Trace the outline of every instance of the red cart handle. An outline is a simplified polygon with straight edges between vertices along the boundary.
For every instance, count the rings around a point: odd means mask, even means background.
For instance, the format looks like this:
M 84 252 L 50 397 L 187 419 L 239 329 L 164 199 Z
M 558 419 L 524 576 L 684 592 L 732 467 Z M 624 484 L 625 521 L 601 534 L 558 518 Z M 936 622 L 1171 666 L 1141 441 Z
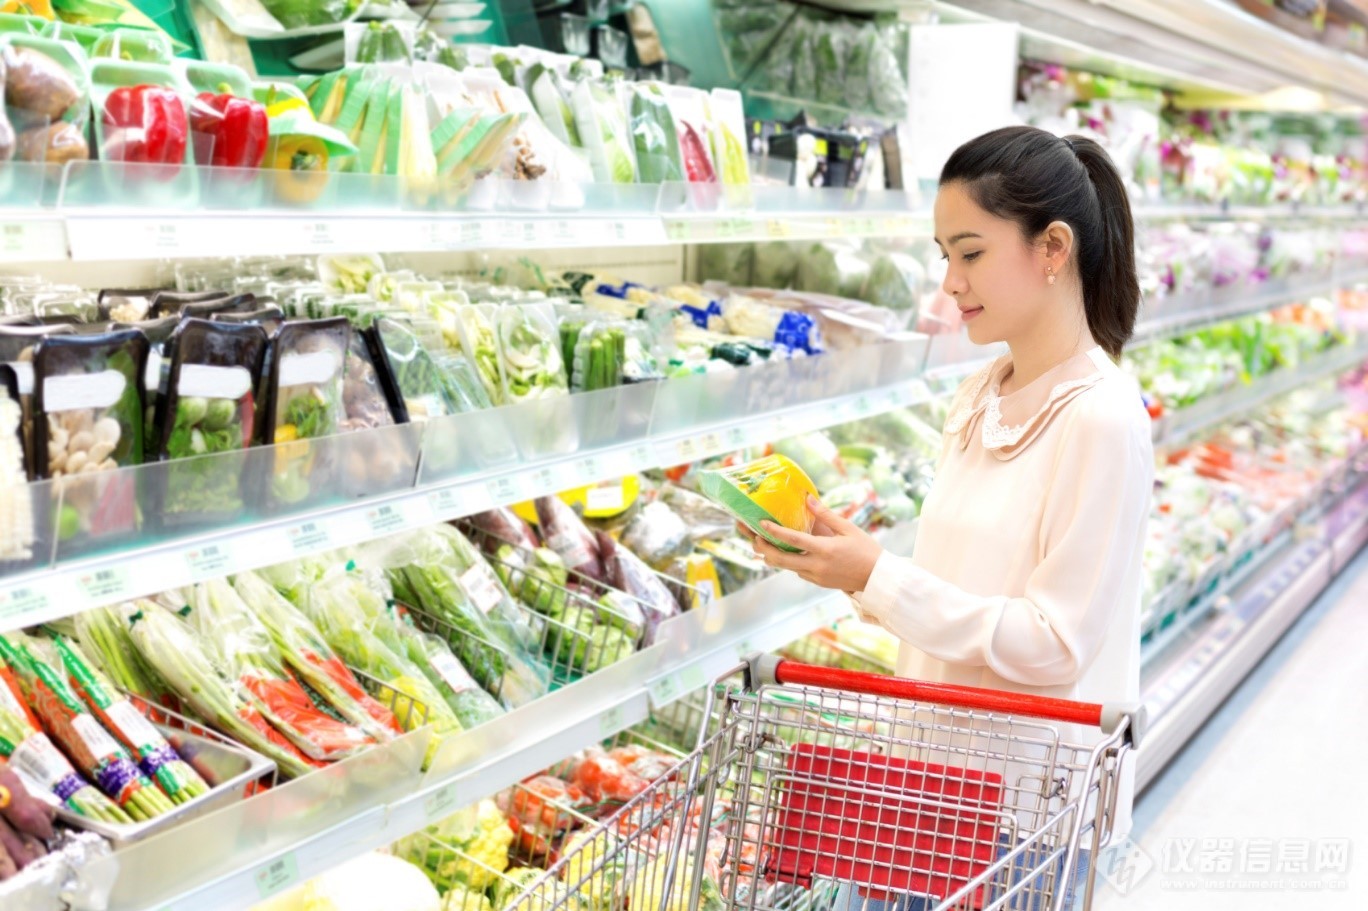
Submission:
M 1106 705 L 982 688 L 900 678 L 804 664 L 760 654 L 748 660 L 751 687 L 766 683 L 827 688 L 866 695 L 920 702 L 1084 725 L 1113 731 L 1123 718 L 1127 718 L 1131 742 L 1137 746 L 1145 724 L 1146 709 L 1140 704 Z

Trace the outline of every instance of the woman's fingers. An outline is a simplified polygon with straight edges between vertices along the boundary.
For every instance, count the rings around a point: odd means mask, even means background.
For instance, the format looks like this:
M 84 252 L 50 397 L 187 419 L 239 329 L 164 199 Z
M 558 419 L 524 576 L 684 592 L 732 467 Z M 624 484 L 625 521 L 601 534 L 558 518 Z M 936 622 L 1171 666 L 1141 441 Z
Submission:
M 803 533 L 781 526 L 776 523 L 767 521 L 762 523 L 763 530 L 776 540 L 795 548 L 805 553 L 811 553 L 822 550 L 822 539 L 816 536 Z
M 857 529 L 855 525 L 828 507 L 811 494 L 807 496 L 807 506 L 811 514 L 831 531 L 832 535 L 848 534 Z

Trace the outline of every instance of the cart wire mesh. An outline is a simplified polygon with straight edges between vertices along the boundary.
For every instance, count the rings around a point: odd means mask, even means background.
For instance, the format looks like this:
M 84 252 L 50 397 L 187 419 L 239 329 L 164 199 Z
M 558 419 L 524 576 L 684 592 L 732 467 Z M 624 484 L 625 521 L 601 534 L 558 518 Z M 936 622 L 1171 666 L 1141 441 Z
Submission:
M 772 684 L 721 688 L 720 723 L 710 726 L 700 746 L 612 817 L 571 840 L 546 877 L 519 897 L 512 907 L 534 911 L 587 906 L 646 911 L 740 908 L 764 911 L 863 907 L 867 902 L 921 896 L 927 909 L 1041 909 L 1061 907 L 1071 886 L 1091 892 L 1091 869 L 1077 876 L 1079 847 L 1095 851 L 1110 839 L 1121 762 L 1129 748 L 1127 719 L 1096 745 L 1065 744 L 1053 725 L 1018 715 L 816 686 Z M 707 703 L 703 718 L 716 715 Z

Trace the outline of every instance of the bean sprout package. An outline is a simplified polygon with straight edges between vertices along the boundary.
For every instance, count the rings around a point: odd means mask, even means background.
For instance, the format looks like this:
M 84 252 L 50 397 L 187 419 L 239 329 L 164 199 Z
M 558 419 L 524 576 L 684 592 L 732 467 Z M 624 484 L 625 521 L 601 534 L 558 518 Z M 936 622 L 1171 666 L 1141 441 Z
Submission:
M 268 340 L 261 326 L 186 319 L 178 328 L 170 346 L 171 366 L 166 395 L 159 399 L 157 459 L 174 460 L 165 470 L 160 514 L 164 523 L 172 526 L 199 520 L 225 520 L 241 512 L 245 502 L 243 460 L 197 457 L 248 449 L 256 440 L 256 392 Z
M 752 531 L 783 551 L 797 553 L 798 549 L 776 539 L 761 528 L 761 522 L 770 521 L 792 530 L 811 534 L 814 519 L 806 504 L 806 496 L 818 497 L 816 488 L 805 472 L 789 458 L 781 455 L 771 455 L 740 466 L 701 472 L 700 483 L 702 492 L 725 509 Z
M 345 418 L 343 400 L 345 359 L 348 348 L 350 325 L 345 318 L 287 323 L 275 335 L 269 357 L 269 381 L 264 440 L 276 445 L 269 501 L 277 505 L 294 504 L 333 489 L 331 471 L 334 459 L 315 440 L 338 433 Z
M 34 467 L 40 478 L 59 478 L 63 504 L 58 518 L 58 539 L 66 546 L 136 529 L 138 517 L 135 477 L 114 469 L 142 463 L 144 456 L 144 406 L 143 383 L 148 344 L 146 337 L 135 329 L 90 335 L 52 335 L 41 342 L 34 353 Z

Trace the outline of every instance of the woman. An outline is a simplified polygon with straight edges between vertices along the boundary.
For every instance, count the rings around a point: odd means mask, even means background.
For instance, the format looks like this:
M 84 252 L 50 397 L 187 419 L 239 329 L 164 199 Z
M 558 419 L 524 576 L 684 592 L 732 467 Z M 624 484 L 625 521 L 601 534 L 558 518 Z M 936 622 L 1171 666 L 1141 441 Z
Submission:
M 813 583 L 851 593 L 864 620 L 880 624 L 900 639 L 899 676 L 1099 702 L 1138 700 L 1141 560 L 1153 481 L 1151 429 L 1136 386 L 1114 363 L 1132 332 L 1139 304 L 1130 209 L 1123 182 L 1100 145 L 1081 137 L 1062 138 L 1030 127 L 1010 127 L 983 135 L 958 148 L 944 167 L 934 211 L 936 241 L 949 264 L 942 288 L 955 300 L 974 343 L 1006 342 L 1010 352 L 964 382 L 953 400 L 932 493 L 925 500 L 912 559 L 890 555 L 870 536 L 813 500 L 814 535 L 768 526 L 767 531 L 803 552 L 788 554 L 757 538 L 754 546 L 768 565 L 792 570 Z M 1114 839 L 1129 832 L 1133 771 L 1123 775 Z M 1088 743 L 1101 737 L 1096 730 L 1061 729 L 1063 742 Z

